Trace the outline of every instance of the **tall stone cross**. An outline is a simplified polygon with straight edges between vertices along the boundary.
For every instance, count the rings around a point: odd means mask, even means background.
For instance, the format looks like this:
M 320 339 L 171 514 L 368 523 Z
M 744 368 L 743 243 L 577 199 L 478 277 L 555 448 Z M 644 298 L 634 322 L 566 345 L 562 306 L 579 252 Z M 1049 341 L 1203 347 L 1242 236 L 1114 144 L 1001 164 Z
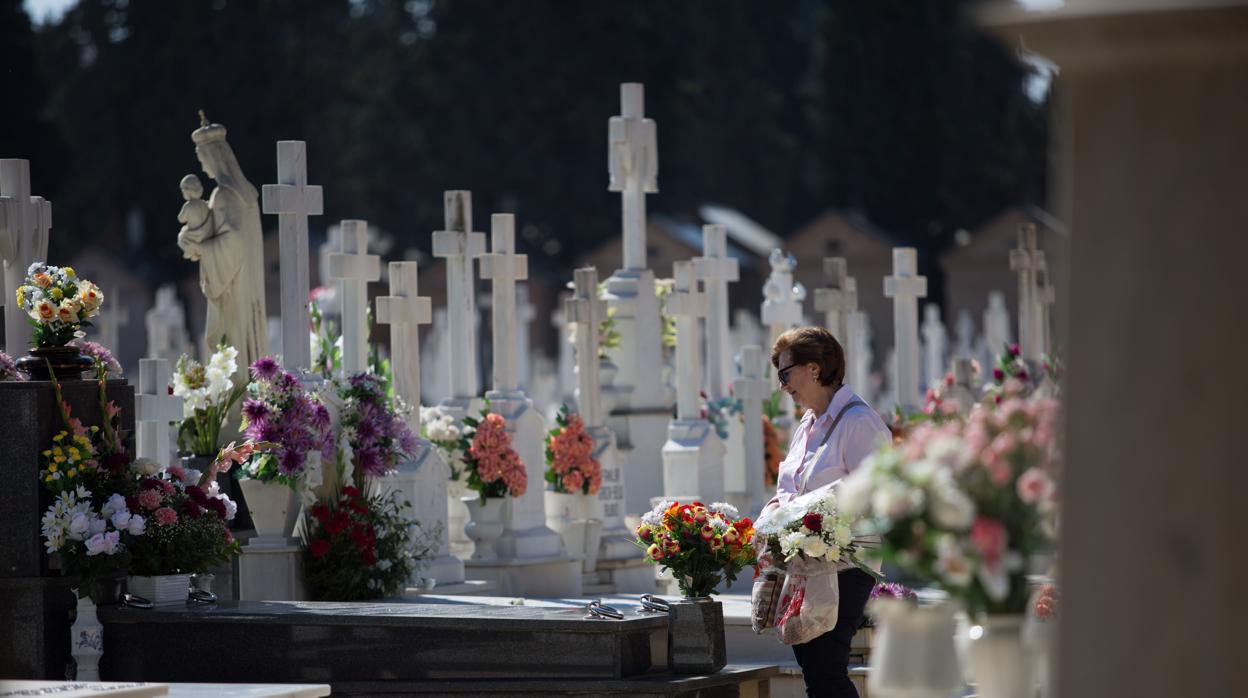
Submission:
M 994 364 L 999 356 L 1005 353 L 1011 339 L 1010 328 L 1010 319 L 1005 296 L 1001 291 L 990 291 L 988 301 L 988 305 L 983 314 L 984 341 L 987 349 L 987 366 Z
M 674 289 L 668 300 L 668 312 L 676 318 L 677 345 L 676 352 L 677 420 L 697 420 L 701 415 L 700 383 L 701 373 L 700 366 L 701 340 L 699 329 L 699 319 L 707 316 L 708 306 L 706 294 L 699 290 L 692 262 L 678 261 L 673 264 L 674 276 Z
M 308 216 L 323 214 L 323 195 L 321 186 L 307 184 L 305 141 L 277 141 L 277 183 L 262 186 L 262 206 L 264 214 L 277 214 L 279 222 L 281 313 L 283 364 L 289 369 L 309 369 L 311 365 L 309 297 L 310 285 L 308 230 Z
M 706 322 L 707 393 L 711 399 L 720 399 L 728 396 L 733 377 L 729 312 L 728 284 L 739 280 L 739 261 L 727 256 L 726 226 L 715 224 L 703 225 L 703 256 L 692 259 L 697 279 L 702 281 L 706 296 L 708 312 Z
M 849 364 L 850 347 L 853 345 L 851 316 L 857 309 L 857 296 L 856 281 L 848 276 L 847 261 L 842 257 L 832 257 L 823 259 L 823 269 L 827 287 L 815 289 L 815 311 L 824 313 L 824 325 L 835 337 L 845 351 L 847 368 Z
M 479 389 L 476 360 L 477 352 L 475 320 L 476 316 L 473 260 L 485 253 L 485 235 L 472 231 L 472 209 L 471 192 L 459 190 L 444 192 L 444 213 L 445 229 L 433 233 L 433 255 L 444 259 L 447 267 L 447 308 L 449 343 L 452 348 L 448 355 L 452 401 L 476 399 Z
M 1041 347 L 1042 337 L 1038 336 L 1039 330 L 1037 277 L 1043 262 L 1037 243 L 1036 229 L 1033 223 L 1025 223 L 1020 225 L 1018 232 L 1018 246 L 1009 253 L 1010 268 L 1018 274 L 1019 292 L 1018 306 L 1019 316 L 1019 341 L 1022 354 L 1025 359 L 1038 362 L 1043 352 Z
M 342 353 L 342 365 L 344 376 L 368 370 L 368 338 L 367 315 L 368 306 L 367 283 L 380 280 L 380 256 L 368 254 L 368 237 L 366 220 L 343 220 L 340 225 L 340 232 L 337 249 L 330 253 L 327 260 L 329 278 L 339 283 L 343 346 Z
M 421 403 L 421 394 L 419 325 L 432 323 L 431 298 L 418 295 L 418 263 L 413 261 L 389 262 L 389 294 L 375 298 L 378 322 L 390 326 L 390 351 L 396 392 L 413 411 L 408 417 L 409 427 L 419 430 L 419 407 Z
M 481 277 L 492 281 L 493 391 L 513 393 L 519 390 L 517 363 L 517 337 L 516 282 L 526 280 L 528 276 L 527 255 L 515 254 L 515 223 L 513 214 L 494 214 L 491 218 L 491 253 L 482 255 L 480 262 Z
M 139 359 L 139 386 L 135 396 L 136 452 L 138 457 L 151 459 L 163 466 L 169 465 L 170 455 L 170 422 L 183 420 L 183 398 L 171 395 L 168 390 L 170 383 L 170 365 L 167 359 Z
M 29 349 L 32 333 L 26 313 L 15 305 L 17 288 L 21 286 L 31 263 L 46 261 L 49 232 L 51 225 L 51 203 L 40 197 L 30 195 L 29 161 L 22 159 L 0 159 L 0 256 L 3 260 L 4 275 L 3 302 L 4 307 L 5 351 L 15 357 L 22 355 Z
M 745 473 L 744 491 L 746 495 L 746 507 L 751 511 L 759 511 L 765 501 L 763 421 L 763 404 L 771 395 L 772 385 L 765 377 L 765 360 L 762 348 L 756 345 L 743 346 L 740 353 L 741 359 L 740 375 L 733 384 L 735 396 L 741 400 L 744 423 Z
M 621 88 L 622 115 L 609 118 L 608 129 L 609 151 L 609 191 L 622 193 L 623 236 L 624 240 L 624 268 L 630 270 L 646 269 L 646 207 L 644 194 L 657 192 L 658 155 L 656 123 L 644 116 L 644 85 L 637 83 L 622 83 Z
M 120 354 L 120 337 L 123 328 L 129 325 L 130 321 L 129 309 L 121 302 L 121 295 L 115 286 L 106 291 L 104 297 L 112 300 L 111 304 L 102 309 L 98 321 L 99 341 L 112 352 Z
M 944 379 L 947 368 L 946 357 L 948 353 L 948 333 L 942 321 L 939 306 L 934 303 L 926 303 L 924 307 L 924 319 L 922 327 L 924 358 L 924 373 L 928 387 Z
M 893 248 L 893 275 L 884 279 L 884 295 L 894 301 L 895 368 L 896 377 L 894 389 L 897 404 L 905 412 L 914 412 L 921 408 L 919 364 L 918 317 L 918 299 L 927 296 L 927 279 L 917 274 L 917 251 L 913 248 Z
M 564 317 L 567 322 L 576 323 L 575 369 L 577 386 L 575 394 L 579 413 L 587 428 L 604 425 L 604 419 L 601 401 L 601 387 L 599 381 L 599 347 L 598 328 L 607 315 L 606 303 L 598 297 L 598 277 L 596 268 L 588 267 L 574 270 L 574 292 L 572 297 L 566 300 L 564 307 Z
M 1036 303 L 1037 331 L 1041 355 L 1048 354 L 1054 351 L 1052 320 L 1052 308 L 1056 301 L 1056 294 L 1051 275 L 1044 252 L 1038 251 L 1038 267 L 1036 277 L 1036 291 L 1034 297 Z

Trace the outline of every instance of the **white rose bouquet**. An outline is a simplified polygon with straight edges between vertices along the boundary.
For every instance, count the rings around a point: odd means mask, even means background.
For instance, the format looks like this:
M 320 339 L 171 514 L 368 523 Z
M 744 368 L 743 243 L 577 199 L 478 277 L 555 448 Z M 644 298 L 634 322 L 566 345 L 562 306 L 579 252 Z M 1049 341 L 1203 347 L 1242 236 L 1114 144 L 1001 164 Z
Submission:
M 869 543 L 869 538 L 855 536 L 849 519 L 838 510 L 836 496 L 829 485 L 796 498 L 764 512 L 755 524 L 760 553 L 772 565 L 791 574 L 803 576 L 825 573 L 838 565 L 853 565 L 882 581 L 881 576 L 861 559 L 860 554 Z

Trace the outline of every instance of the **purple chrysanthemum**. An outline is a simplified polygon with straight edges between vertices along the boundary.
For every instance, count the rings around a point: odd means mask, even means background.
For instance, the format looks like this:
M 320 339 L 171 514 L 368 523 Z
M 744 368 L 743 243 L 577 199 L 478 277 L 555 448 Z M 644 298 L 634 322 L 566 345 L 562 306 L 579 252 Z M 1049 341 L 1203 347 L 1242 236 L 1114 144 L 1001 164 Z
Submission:
M 247 399 L 244 403 L 242 409 L 242 413 L 249 423 L 253 424 L 265 422 L 272 414 L 272 410 L 263 401 L 254 399 Z
M 302 471 L 305 463 L 305 457 L 304 452 L 287 448 L 283 450 L 282 454 L 279 458 L 279 469 L 285 475 L 293 475 Z
M 257 380 L 271 380 L 279 373 L 280 367 L 276 360 L 271 356 L 264 356 L 253 362 L 250 368 L 253 378 Z

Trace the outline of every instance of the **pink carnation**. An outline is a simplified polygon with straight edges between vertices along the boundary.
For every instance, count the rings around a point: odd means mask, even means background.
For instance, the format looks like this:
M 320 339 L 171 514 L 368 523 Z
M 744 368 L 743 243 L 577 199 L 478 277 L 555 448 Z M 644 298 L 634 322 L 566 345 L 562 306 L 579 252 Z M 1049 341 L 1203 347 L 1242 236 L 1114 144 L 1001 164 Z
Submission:
M 971 531 L 971 539 L 985 564 L 990 569 L 996 568 L 1002 562 L 1008 543 L 1008 534 L 1003 524 L 998 520 L 986 517 L 978 517 L 973 523 Z
M 141 507 L 148 510 L 154 510 L 161 506 L 162 497 L 160 493 L 153 489 L 140 491 L 137 498 Z
M 1053 483 L 1042 471 L 1033 467 L 1024 472 L 1017 481 L 1017 491 L 1020 498 L 1023 502 L 1034 504 L 1046 500 L 1052 492 Z
M 159 525 L 171 525 L 177 522 L 177 513 L 172 509 L 168 507 L 161 507 L 155 511 L 154 517 Z
M 563 475 L 562 479 L 562 483 L 564 490 L 570 493 L 576 493 L 581 492 L 584 484 L 584 478 L 579 471 L 574 470 Z

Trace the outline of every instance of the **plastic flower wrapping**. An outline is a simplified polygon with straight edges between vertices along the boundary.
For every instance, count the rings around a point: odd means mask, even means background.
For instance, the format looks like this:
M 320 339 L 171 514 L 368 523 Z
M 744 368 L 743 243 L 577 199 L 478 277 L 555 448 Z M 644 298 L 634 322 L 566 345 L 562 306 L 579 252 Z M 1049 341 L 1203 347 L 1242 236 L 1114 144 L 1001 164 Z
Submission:
M 98 315 L 104 296 L 97 286 L 88 280 L 78 278 L 72 267 L 59 267 L 37 262 L 29 266 L 25 279 L 16 292 L 16 306 L 26 313 L 33 328 L 33 343 L 40 347 L 63 347 L 76 337 L 81 327 L 91 325 L 90 320 Z
M 550 431 L 545 451 L 547 468 L 544 479 L 552 485 L 555 492 L 595 495 L 599 492 L 602 482 L 601 464 L 593 457 L 594 442 L 585 430 L 584 424 L 580 415 L 568 412 L 567 406 L 562 406 L 556 418 L 557 427 Z
M 1027 575 L 1045 565 L 1057 534 L 1057 481 L 1056 435 L 1059 406 L 1054 399 L 1039 397 L 1026 400 L 1015 398 L 976 407 L 965 421 L 918 425 L 900 444 L 886 446 L 867 458 L 841 485 L 838 498 L 846 514 L 870 517 L 883 540 L 877 553 L 913 577 L 933 584 L 962 600 L 972 612 L 1021 613 L 1026 609 L 1028 593 Z
M 185 354 L 179 358 L 172 379 L 172 394 L 183 398 L 184 417 L 178 428 L 178 447 L 181 452 L 199 456 L 213 456 L 220 445 L 220 432 L 231 412 L 246 390 L 246 386 L 236 386 L 232 380 L 238 369 L 236 348 L 219 344 L 205 365 Z
M 778 506 L 767 508 L 755 524 L 755 530 L 760 539 L 760 547 L 766 554 L 759 560 L 767 566 L 777 567 L 789 573 L 805 576 L 826 571 L 838 565 L 853 565 L 879 579 L 880 575 L 865 563 L 860 554 L 868 544 L 867 539 L 855 536 L 851 525 L 852 521 L 838 510 L 837 497 L 830 485 L 793 498 Z
M 381 477 L 393 471 L 402 458 L 409 458 L 415 455 L 418 444 L 417 438 L 406 425 L 403 409 L 387 396 L 382 378 L 370 373 L 359 373 L 351 376 L 338 386 L 338 396 L 342 403 L 341 434 L 352 450 L 353 470 L 357 487 L 362 486 L 365 477 Z
M 330 413 L 318 394 L 302 385 L 295 375 L 282 369 L 273 357 L 266 356 L 256 360 L 250 367 L 252 377 L 242 409 L 244 435 L 248 440 L 276 444 L 272 450 L 255 453 L 240 469 L 240 475 L 264 481 L 275 481 L 292 487 L 309 466 L 309 454 L 317 454 L 326 461 L 332 461 L 336 451 Z
M 754 547 L 755 527 L 750 519 L 742 517 L 733 505 L 722 503 L 705 504 L 696 501 L 688 504 L 670 501 L 664 501 L 642 516 L 642 521 L 636 530 L 635 544 L 644 549 L 648 560 L 669 570 L 677 581 L 682 595 L 689 597 L 702 597 L 712 595 L 716 586 L 725 579 L 731 584 L 742 569 L 757 562 Z

